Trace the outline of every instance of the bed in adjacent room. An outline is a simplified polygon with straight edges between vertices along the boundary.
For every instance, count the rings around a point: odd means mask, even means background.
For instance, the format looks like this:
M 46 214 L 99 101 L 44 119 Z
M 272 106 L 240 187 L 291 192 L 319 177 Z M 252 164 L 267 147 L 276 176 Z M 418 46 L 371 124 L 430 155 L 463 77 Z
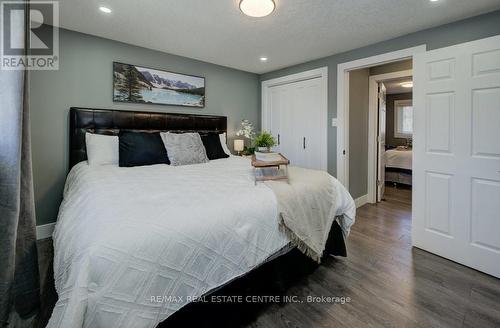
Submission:
M 398 147 L 397 148 L 391 149 L 386 150 L 385 155 L 385 181 L 388 182 L 410 185 L 412 184 L 412 148 Z
M 263 183 L 255 185 L 250 159 L 234 156 L 197 164 L 177 166 L 163 164 L 131 167 L 120 167 L 116 165 L 89 165 L 86 160 L 86 151 L 83 140 L 86 132 L 116 134 L 118 130 L 187 131 L 222 133 L 226 131 L 225 117 L 83 109 L 72 109 L 70 116 L 71 123 L 70 160 L 72 167 L 67 179 L 63 200 L 54 234 L 54 265 L 55 285 L 59 297 L 48 327 L 153 327 L 190 302 L 223 286 L 292 248 L 290 236 L 280 225 L 280 207 L 284 199 L 278 199 L 275 186 Z M 354 201 L 344 187 L 334 178 L 325 173 L 290 167 L 290 185 L 278 185 L 278 188 L 290 188 L 290 196 L 299 197 L 304 214 L 313 209 L 321 218 L 322 211 L 334 221 L 321 233 L 328 236 L 331 225 L 336 224 L 341 230 L 340 239 L 346 238 L 354 221 L 355 211 Z M 320 193 L 331 198 L 331 208 L 321 209 Z M 314 175 L 322 181 L 315 184 L 307 183 Z

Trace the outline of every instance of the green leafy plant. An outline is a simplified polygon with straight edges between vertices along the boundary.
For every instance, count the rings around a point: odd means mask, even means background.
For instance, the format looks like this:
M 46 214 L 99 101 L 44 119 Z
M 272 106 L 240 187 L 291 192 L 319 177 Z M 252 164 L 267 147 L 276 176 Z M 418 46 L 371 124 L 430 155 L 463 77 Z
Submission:
M 247 147 L 245 146 L 243 151 L 242 154 L 243 155 L 250 155 L 254 154 L 255 150 L 255 147 Z
M 263 131 L 261 134 L 256 137 L 255 142 L 255 146 L 258 147 L 265 147 L 270 148 L 276 145 L 276 141 L 272 135 L 269 132 Z

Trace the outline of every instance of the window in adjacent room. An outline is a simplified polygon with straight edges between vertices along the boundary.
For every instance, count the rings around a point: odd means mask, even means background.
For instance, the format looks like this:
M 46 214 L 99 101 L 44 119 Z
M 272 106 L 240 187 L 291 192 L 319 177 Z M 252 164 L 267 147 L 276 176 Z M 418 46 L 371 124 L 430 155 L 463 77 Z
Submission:
M 395 117 L 394 120 L 395 121 L 394 128 L 394 137 L 399 138 L 411 138 L 413 131 L 413 113 L 412 100 L 396 100 L 394 104 Z

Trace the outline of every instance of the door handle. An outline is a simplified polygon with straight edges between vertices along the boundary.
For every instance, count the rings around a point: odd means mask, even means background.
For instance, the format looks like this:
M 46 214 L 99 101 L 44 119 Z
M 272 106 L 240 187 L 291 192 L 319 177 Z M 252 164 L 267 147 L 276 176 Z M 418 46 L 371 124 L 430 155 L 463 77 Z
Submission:
M 303 149 L 306 149 L 306 137 L 303 137 Z
M 280 134 L 278 134 L 278 141 L 277 142 L 279 146 L 280 144 Z

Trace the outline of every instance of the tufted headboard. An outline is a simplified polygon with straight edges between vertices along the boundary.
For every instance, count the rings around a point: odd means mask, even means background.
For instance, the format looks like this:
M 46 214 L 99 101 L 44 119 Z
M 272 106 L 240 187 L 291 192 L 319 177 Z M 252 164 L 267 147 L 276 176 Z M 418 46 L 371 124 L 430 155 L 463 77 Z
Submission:
M 87 159 L 85 139 L 85 132 L 110 135 L 118 135 L 120 130 L 135 131 L 160 132 L 165 131 L 179 132 L 220 133 L 227 132 L 227 117 L 223 116 L 172 113 L 150 112 L 126 110 L 98 109 L 71 107 L 69 116 L 70 120 L 69 167 L 71 169 L 76 164 Z

